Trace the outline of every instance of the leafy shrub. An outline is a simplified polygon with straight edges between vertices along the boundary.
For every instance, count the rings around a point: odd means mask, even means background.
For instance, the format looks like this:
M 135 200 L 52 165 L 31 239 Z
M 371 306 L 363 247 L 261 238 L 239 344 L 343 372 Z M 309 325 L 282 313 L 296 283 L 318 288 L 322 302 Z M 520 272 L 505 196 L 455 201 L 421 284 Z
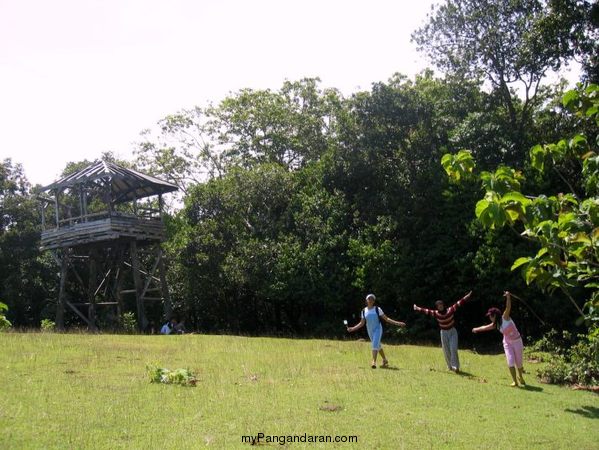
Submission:
M 162 368 L 157 366 L 147 366 L 149 378 L 151 383 L 176 384 L 186 386 L 195 386 L 197 382 L 196 376 L 188 369 L 177 369 L 172 371 L 166 368 Z
M 551 329 L 549 332 L 545 333 L 543 337 L 527 347 L 529 352 L 535 353 L 537 352 L 563 355 L 574 343 L 572 335 L 568 331 L 564 331 L 560 334 L 557 330 Z
M 594 386 L 599 385 L 599 334 L 594 336 L 590 335 L 585 337 L 572 348 L 569 355 L 572 382 L 575 383 L 590 386 Z
M 588 386 L 595 386 L 599 385 L 599 331 L 596 330 L 587 336 L 579 335 L 579 341 L 570 348 L 555 353 L 548 365 L 538 371 L 537 373 L 542 382 L 553 384 L 578 384 Z
M 537 375 L 543 383 L 552 384 L 567 384 L 569 379 L 569 368 L 563 357 L 558 356 L 551 360 L 548 365 L 541 369 L 537 370 Z
M 9 328 L 12 326 L 11 322 L 6 318 L 5 313 L 8 309 L 7 305 L 1 302 L 0 303 L 0 330 L 4 329 Z
M 55 331 L 56 327 L 56 326 L 55 322 L 49 319 L 43 319 L 41 322 L 41 330 L 44 332 L 51 332 Z
M 122 315 L 120 322 L 120 327 L 122 331 L 128 334 L 135 334 L 137 331 L 137 323 L 135 315 L 133 312 L 127 312 Z

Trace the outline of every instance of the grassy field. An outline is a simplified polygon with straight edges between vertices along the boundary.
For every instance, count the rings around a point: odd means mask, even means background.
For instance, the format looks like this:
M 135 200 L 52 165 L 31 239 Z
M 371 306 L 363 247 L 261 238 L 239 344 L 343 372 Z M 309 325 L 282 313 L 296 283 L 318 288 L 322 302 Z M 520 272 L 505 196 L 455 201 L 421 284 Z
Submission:
M 0 333 L 0 449 L 69 448 L 141 449 L 248 448 L 251 444 L 242 442 L 242 436 L 307 436 L 357 436 L 358 443 L 294 443 L 262 442 L 264 448 L 362 448 L 373 449 L 418 448 L 488 448 L 597 449 L 599 445 L 599 395 L 541 384 L 530 373 L 536 369 L 529 365 L 528 388 L 512 388 L 503 355 L 480 355 L 464 350 L 460 354 L 464 376 L 446 372 L 439 347 L 385 346 L 392 369 L 370 369 L 368 343 L 353 341 L 302 340 L 193 335 L 181 336 L 137 336 Z M 191 368 L 199 378 L 196 388 L 150 383 L 145 366 L 155 363 L 167 368 Z

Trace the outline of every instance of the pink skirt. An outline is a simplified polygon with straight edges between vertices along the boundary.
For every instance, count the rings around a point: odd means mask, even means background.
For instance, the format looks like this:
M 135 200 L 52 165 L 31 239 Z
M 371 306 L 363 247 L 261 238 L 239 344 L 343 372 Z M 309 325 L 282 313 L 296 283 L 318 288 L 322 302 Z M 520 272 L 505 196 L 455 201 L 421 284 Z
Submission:
M 515 339 L 517 340 L 509 341 L 503 338 L 503 345 L 506 356 L 508 367 L 516 367 L 520 368 L 523 367 L 523 342 L 521 338 Z

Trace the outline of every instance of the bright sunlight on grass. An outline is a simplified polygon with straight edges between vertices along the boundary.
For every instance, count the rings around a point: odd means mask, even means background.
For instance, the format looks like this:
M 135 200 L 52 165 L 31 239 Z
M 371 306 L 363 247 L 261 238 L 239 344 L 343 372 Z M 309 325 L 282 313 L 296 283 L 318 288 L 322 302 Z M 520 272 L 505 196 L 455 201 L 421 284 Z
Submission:
M 357 436 L 357 443 L 271 443 L 266 448 L 362 448 L 373 449 L 416 448 L 597 448 L 599 437 L 599 397 L 595 394 L 540 384 L 533 375 L 535 367 L 528 365 L 528 388 L 511 388 L 503 353 L 491 356 L 461 351 L 463 376 L 446 371 L 440 348 L 409 346 L 385 346 L 392 368 L 372 370 L 369 366 L 369 344 L 355 341 L 303 340 L 192 335 L 176 336 L 134 336 L 1 333 L 0 376 L 2 391 L 0 398 L 0 449 L 80 448 L 131 449 L 249 448 L 250 442 L 242 443 L 242 436 L 268 435 L 273 436 Z M 196 387 L 150 383 L 147 366 L 190 369 L 197 377 Z

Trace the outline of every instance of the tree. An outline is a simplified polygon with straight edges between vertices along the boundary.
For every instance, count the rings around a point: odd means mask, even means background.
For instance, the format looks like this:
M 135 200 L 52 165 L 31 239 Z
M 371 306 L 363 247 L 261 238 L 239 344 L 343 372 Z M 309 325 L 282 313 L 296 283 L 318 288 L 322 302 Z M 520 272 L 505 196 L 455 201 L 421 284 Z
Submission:
M 279 91 L 243 89 L 234 96 L 225 99 L 216 107 L 209 108 L 206 114 L 210 117 L 209 126 L 212 137 L 222 146 L 225 158 L 235 165 L 246 167 L 262 163 L 276 163 L 292 170 L 302 167 L 323 155 L 329 145 L 329 139 L 333 135 L 336 112 L 340 101 L 338 92 L 332 89 L 324 90 L 319 89 L 318 84 L 320 80 L 307 78 L 296 82 L 286 81 Z
M 147 130 L 142 133 L 144 140 L 138 144 L 136 163 L 141 170 L 163 177 L 179 186 L 184 194 L 188 193 L 191 186 L 215 177 L 222 177 L 232 168 L 237 166 L 247 168 L 264 163 L 276 163 L 292 171 L 316 160 L 326 151 L 334 134 L 336 112 L 341 101 L 339 93 L 332 89 L 319 89 L 319 79 L 303 79 L 295 82 L 286 81 L 278 91 L 244 89 L 222 100 L 219 105 L 180 111 L 159 121 L 159 134 Z
M 176 297 L 186 299 L 181 305 L 194 319 L 195 324 L 205 329 L 228 330 L 239 332 L 306 332 L 308 322 L 311 329 L 324 323 L 334 308 L 342 307 L 338 301 L 342 286 L 350 284 L 335 273 L 342 260 L 339 256 L 345 249 L 346 236 L 339 227 L 346 215 L 339 197 L 329 195 L 319 187 L 318 169 L 290 173 L 278 164 L 263 164 L 249 169 L 236 168 L 223 177 L 214 179 L 193 188 L 184 208 L 178 216 L 172 241 L 168 246 L 174 265 L 171 276 L 178 276 Z
M 548 4 L 552 13 L 543 25 L 546 29 L 545 36 L 560 34 L 560 30 L 569 30 L 569 41 L 562 41 L 564 48 L 568 47 L 568 51 L 581 66 L 582 70 L 582 81 L 589 83 L 599 83 L 599 5 L 598 1 L 580 0 L 549 0 Z
M 224 162 L 221 156 L 207 136 L 209 132 L 205 129 L 206 115 L 202 108 L 197 107 L 166 116 L 158 122 L 160 133 L 155 133 L 148 129 L 141 133 L 143 140 L 137 144 L 135 164 L 141 171 L 162 177 L 178 186 L 184 195 L 189 193 L 190 187 L 207 179 L 224 174 Z
M 506 166 L 500 166 L 493 172 L 481 172 L 478 178 L 485 191 L 485 197 L 477 202 L 475 211 L 477 219 L 486 227 L 493 229 L 508 226 L 526 239 L 536 243 L 539 249 L 534 256 L 523 256 L 514 261 L 511 270 L 520 269 L 528 285 L 532 283 L 550 292 L 560 288 L 590 327 L 596 327 L 599 322 L 599 158 L 598 152 L 599 88 L 596 84 L 570 91 L 563 96 L 563 106 L 580 121 L 580 132 L 554 143 L 536 145 L 530 149 L 530 165 L 542 173 L 555 170 L 563 181 L 562 192 L 552 195 L 523 195 L 522 190 L 523 176 L 521 172 Z M 449 176 L 456 181 L 471 177 L 475 167 L 471 154 L 463 150 L 454 155 L 448 153 L 442 157 L 442 164 Z M 572 180 L 568 180 L 561 171 L 571 161 L 577 163 L 578 171 Z M 577 293 L 586 300 L 584 312 L 572 292 Z
M 282 91 L 241 91 L 204 114 L 202 129 L 222 155 L 223 173 L 196 185 L 190 184 L 183 211 L 168 220 L 168 254 L 172 262 L 169 281 L 175 302 L 201 329 L 257 333 L 269 332 L 330 334 L 339 331 L 337 317 L 358 312 L 365 291 L 374 291 L 384 299 L 388 313 L 411 306 L 415 298 L 456 298 L 472 287 L 484 298 L 496 293 L 496 280 L 513 286 L 519 277 L 503 267 L 508 257 L 498 246 L 515 239 L 508 235 L 495 240 L 487 231 L 472 225 L 471 211 L 479 194 L 474 186 L 452 189 L 438 164 L 443 152 L 471 144 L 485 168 L 502 160 L 495 155 L 495 142 L 506 141 L 509 127 L 503 122 L 494 127 L 498 107 L 476 83 L 434 78 L 430 70 L 411 80 L 397 75 L 345 100 L 332 91 L 329 97 L 308 82 L 286 83 Z M 483 137 L 475 132 L 483 127 L 486 131 Z
M 8 317 L 15 326 L 37 325 L 42 315 L 49 314 L 48 308 L 52 308 L 48 299 L 52 296 L 53 262 L 39 252 L 39 205 L 32 193 L 32 189 L 20 164 L 15 164 L 8 158 L 0 163 L 0 296 L 8 307 Z
M 358 92 L 345 102 L 339 118 L 338 142 L 322 161 L 325 166 L 324 182 L 327 190 L 342 193 L 350 209 L 348 256 L 353 285 L 358 293 L 372 289 L 379 293 L 390 308 L 410 308 L 414 299 L 457 298 L 472 287 L 483 298 L 491 298 L 496 289 L 493 279 L 517 281 L 517 275 L 501 272 L 502 258 L 476 257 L 481 244 L 488 244 L 487 234 L 472 229 L 469 205 L 473 208 L 476 202 L 476 188 L 469 186 L 451 190 L 438 162 L 444 152 L 466 144 L 476 144 L 477 156 L 488 165 L 498 161 L 493 143 L 505 138 L 506 130 L 500 126 L 493 128 L 494 106 L 475 83 L 434 78 L 429 70 L 411 81 L 397 74 L 386 83 L 376 83 L 369 92 Z M 491 130 L 486 136 L 476 136 L 475 129 L 464 131 L 475 115 L 478 124 Z M 467 319 L 470 310 L 462 315 Z M 472 314 L 481 314 L 473 309 Z
M 427 24 L 412 34 L 412 38 L 417 44 L 419 49 L 428 55 L 435 65 L 450 76 L 460 79 L 478 79 L 488 81 L 506 109 L 513 132 L 512 140 L 517 154 L 529 146 L 524 138 L 526 128 L 530 125 L 532 112 L 546 97 L 541 83 L 549 71 L 557 71 L 576 56 L 583 55 L 587 59 L 593 56 L 595 46 L 592 33 L 587 29 L 591 7 L 589 2 L 572 0 L 508 0 L 504 1 L 488 0 L 448 0 L 433 11 Z

